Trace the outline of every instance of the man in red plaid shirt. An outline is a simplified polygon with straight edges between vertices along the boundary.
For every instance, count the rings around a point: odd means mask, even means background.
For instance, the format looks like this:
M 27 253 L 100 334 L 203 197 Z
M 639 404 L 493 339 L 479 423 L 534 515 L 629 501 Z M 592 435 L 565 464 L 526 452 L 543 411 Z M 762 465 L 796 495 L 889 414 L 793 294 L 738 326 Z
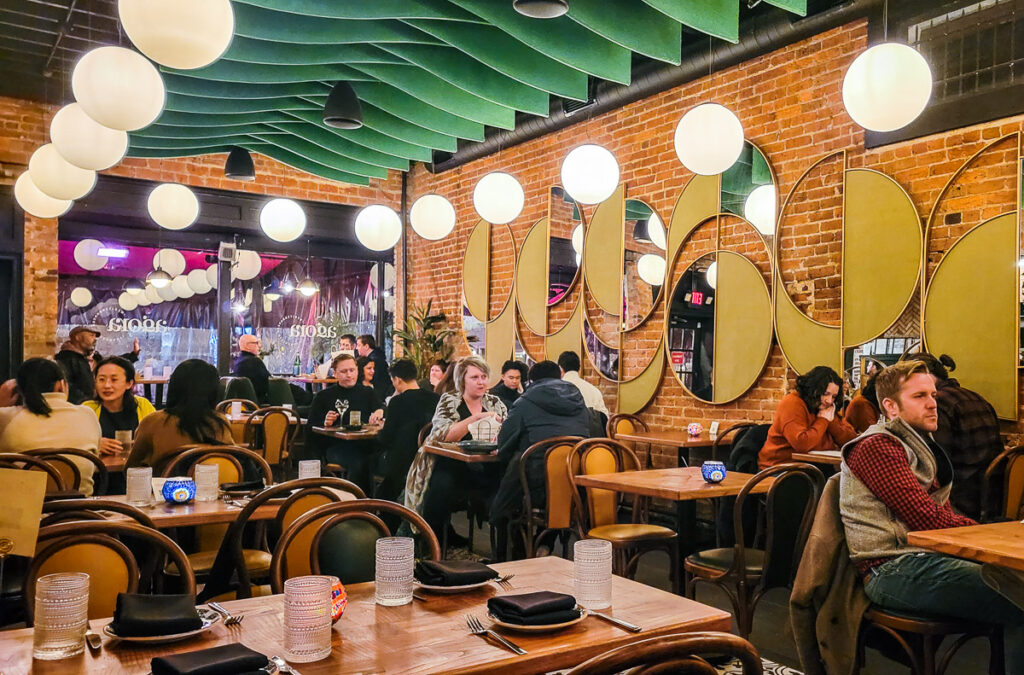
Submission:
M 947 453 L 931 438 L 938 425 L 935 379 L 921 361 L 902 361 L 883 370 L 875 379 L 876 395 L 888 421 L 874 425 L 844 447 L 840 481 L 840 510 L 852 560 L 864 579 L 865 592 L 872 602 L 884 608 L 926 616 L 948 616 L 1004 625 L 1008 673 L 1024 673 L 1024 581 L 1016 573 L 1000 568 L 992 568 L 946 555 L 927 552 L 907 544 L 907 532 L 974 525 L 975 521 L 955 513 L 948 503 L 954 471 Z

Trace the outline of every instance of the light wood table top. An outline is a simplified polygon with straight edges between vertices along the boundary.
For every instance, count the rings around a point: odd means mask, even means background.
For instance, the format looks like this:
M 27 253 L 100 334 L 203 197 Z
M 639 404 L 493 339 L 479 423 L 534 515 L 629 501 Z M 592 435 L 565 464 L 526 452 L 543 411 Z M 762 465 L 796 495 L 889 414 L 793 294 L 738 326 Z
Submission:
M 468 453 L 460 449 L 453 444 L 447 445 L 437 445 L 427 444 L 423 446 L 424 451 L 428 453 L 468 463 L 491 463 L 499 461 L 495 450 L 488 453 Z
M 841 465 L 842 461 L 841 453 L 838 449 L 834 451 L 817 451 L 805 453 L 800 453 L 796 452 L 792 453 L 792 460 L 796 461 L 823 464 L 827 464 L 837 466 Z
M 152 518 L 157 529 L 213 524 L 224 524 L 234 522 L 242 509 L 222 501 L 200 502 L 194 500 L 190 503 L 171 505 L 163 501 L 148 507 L 141 507 L 142 511 Z M 254 520 L 273 519 L 277 514 L 280 504 L 272 500 L 257 508 L 252 516 Z M 100 498 L 128 503 L 126 495 L 115 495 Z
M 1024 571 L 1024 523 L 1013 521 L 946 529 L 912 532 L 908 533 L 908 544 L 981 563 L 990 563 L 1018 570 Z
M 711 447 L 714 442 L 706 429 L 699 436 L 691 436 L 684 430 L 671 430 L 659 431 L 653 430 L 651 431 L 637 431 L 633 433 L 616 433 L 616 440 L 620 440 L 686 448 L 694 448 Z M 719 447 L 730 447 L 733 435 L 719 440 Z
M 100 455 L 99 458 L 106 468 L 108 472 L 124 472 L 126 463 L 128 457 L 128 453 L 120 453 L 118 454 L 114 454 Z
M 365 425 L 360 431 L 347 431 L 339 427 L 313 427 L 313 432 L 328 437 L 345 440 L 370 440 L 376 438 L 382 427 L 376 426 Z
M 586 475 L 580 475 L 575 478 L 576 482 L 587 487 L 602 488 L 621 492 L 671 500 L 676 502 L 736 495 L 753 475 L 734 471 L 728 472 L 724 480 L 718 483 L 708 483 L 702 478 L 700 467 L 673 468 Z M 753 493 L 766 493 L 772 482 L 772 479 L 767 479 L 758 484 Z
M 333 384 L 337 382 L 337 378 L 319 378 L 314 375 L 302 375 L 298 376 L 289 376 L 286 378 L 289 382 L 308 384 Z
M 520 657 L 491 641 L 469 634 L 464 616 L 471 612 L 486 624 L 486 600 L 500 592 L 494 585 L 466 594 L 429 596 L 430 600 L 397 607 L 375 606 L 372 582 L 347 586 L 348 604 L 343 618 L 333 627 L 333 651 L 325 660 L 295 666 L 304 675 L 372 673 L 461 674 L 475 673 L 504 674 L 542 673 L 567 668 L 610 649 L 649 638 L 682 632 L 731 629 L 731 616 L 726 612 L 617 576 L 613 578 L 613 607 L 603 611 L 642 626 L 644 631 L 634 635 L 597 618 L 588 618 L 567 630 L 546 634 L 501 632 L 529 653 Z M 151 657 L 240 642 L 267 655 L 283 655 L 283 595 L 224 602 L 229 611 L 246 616 L 239 627 L 228 629 L 221 622 L 198 638 L 168 645 L 132 646 L 104 639 L 103 651 L 95 658 L 87 651 L 78 657 L 57 661 L 31 661 L 32 629 L 0 632 L 0 671 L 8 675 L 31 673 L 147 673 Z M 513 594 L 547 590 L 573 593 L 573 564 L 556 556 L 495 564 L 496 571 L 515 573 Z M 102 627 L 109 619 L 94 620 L 91 627 L 102 635 Z
M 148 377 L 135 377 L 135 383 L 144 385 L 149 384 L 167 384 L 169 381 L 169 377 L 158 376 Z

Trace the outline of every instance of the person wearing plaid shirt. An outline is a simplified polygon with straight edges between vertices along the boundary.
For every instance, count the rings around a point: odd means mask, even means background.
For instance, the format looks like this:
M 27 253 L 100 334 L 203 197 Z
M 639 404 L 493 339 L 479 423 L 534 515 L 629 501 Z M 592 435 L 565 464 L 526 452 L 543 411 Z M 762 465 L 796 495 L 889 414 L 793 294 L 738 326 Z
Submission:
M 852 561 L 864 579 L 864 590 L 872 603 L 889 610 L 929 616 L 947 616 L 1004 625 L 1008 673 L 1024 673 L 1024 609 L 1014 602 L 1024 603 L 1024 582 L 1004 570 L 996 569 L 1001 594 L 991 586 L 992 576 L 980 564 L 942 554 L 925 552 L 907 544 L 907 532 L 974 525 L 974 521 L 953 511 L 948 501 L 954 479 L 952 463 L 943 448 L 931 437 L 938 425 L 935 378 L 921 361 L 904 361 L 884 369 L 875 379 L 877 398 L 888 420 L 875 425 L 844 446 L 840 480 L 840 511 Z M 1020 585 L 1009 589 L 1007 583 Z

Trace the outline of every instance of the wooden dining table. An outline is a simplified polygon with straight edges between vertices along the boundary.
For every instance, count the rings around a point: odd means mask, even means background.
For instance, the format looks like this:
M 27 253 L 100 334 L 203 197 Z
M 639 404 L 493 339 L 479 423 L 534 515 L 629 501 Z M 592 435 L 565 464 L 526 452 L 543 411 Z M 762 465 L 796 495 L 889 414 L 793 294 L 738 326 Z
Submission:
M 379 425 L 366 425 L 358 430 L 347 430 L 341 427 L 322 427 L 314 426 L 312 429 L 315 434 L 337 439 L 354 441 L 363 440 L 371 440 L 376 438 L 382 427 Z
M 138 507 L 153 520 L 157 529 L 214 524 L 227 524 L 235 521 L 241 511 L 240 507 L 232 505 L 222 500 L 204 502 L 194 501 L 187 504 L 168 504 L 162 500 L 149 506 Z M 280 505 L 272 500 L 258 507 L 251 517 L 255 520 L 272 519 L 277 515 Z M 128 503 L 126 495 L 103 496 L 102 499 Z M 127 519 L 127 516 L 114 515 L 114 519 Z
M 814 451 L 805 453 L 795 452 L 792 453 L 792 460 L 833 466 L 838 466 L 842 464 L 842 456 L 840 450 L 826 450 L 824 451 Z
M 556 556 L 493 564 L 495 571 L 514 574 L 510 592 L 491 584 L 472 592 L 453 595 L 425 595 L 429 599 L 391 608 L 374 604 L 374 583 L 348 585 L 348 607 L 332 631 L 332 652 L 319 662 L 294 664 L 303 675 L 373 673 L 404 674 L 514 674 L 541 673 L 568 668 L 606 651 L 656 636 L 706 630 L 729 631 L 732 619 L 727 612 L 621 577 L 612 577 L 612 606 L 604 612 L 641 626 L 644 630 L 636 635 L 592 616 L 567 629 L 549 633 L 521 633 L 500 628 L 496 630 L 528 652 L 520 656 L 493 642 L 469 633 L 465 615 L 474 615 L 488 626 L 486 600 L 492 596 L 546 590 L 573 594 L 573 564 Z M 267 655 L 283 655 L 283 596 L 277 595 L 221 603 L 230 613 L 244 615 L 244 621 L 232 628 L 219 622 L 200 636 L 178 643 L 162 645 L 133 645 L 105 638 L 102 652 L 94 656 L 88 652 L 60 661 L 32 661 L 32 628 L 0 633 L 0 671 L 7 675 L 63 673 L 148 673 L 152 657 L 190 651 L 238 642 Z M 92 620 L 92 628 L 99 634 L 110 619 Z
M 496 451 L 484 453 L 474 453 L 466 452 L 461 449 L 454 443 L 445 443 L 443 444 L 425 444 L 422 449 L 427 453 L 471 464 L 476 463 L 490 463 L 497 462 L 498 459 Z
M 137 385 L 143 385 L 143 396 L 152 402 L 155 408 L 160 409 L 164 408 L 164 388 L 170 377 L 156 376 L 150 377 L 137 377 L 135 381 Z M 155 385 L 155 397 L 152 391 Z
M 680 466 L 687 466 L 690 462 L 690 450 L 696 448 L 724 448 L 728 449 L 731 445 L 733 435 L 719 439 L 716 446 L 716 440 L 711 438 L 708 431 L 704 430 L 698 435 L 691 435 L 685 430 L 638 430 L 631 433 L 615 433 L 616 440 L 636 442 L 677 448 L 677 461 Z M 711 459 L 721 459 L 712 455 Z
M 287 376 L 287 380 L 292 383 L 304 385 L 308 392 L 313 393 L 315 389 L 322 389 L 337 382 L 337 378 L 320 378 L 313 375 L 300 375 L 298 376 Z
M 908 532 L 907 540 L 910 545 L 981 563 L 990 563 L 1017 570 L 1024 571 L 1024 523 L 1015 521 L 995 523 L 945 529 Z

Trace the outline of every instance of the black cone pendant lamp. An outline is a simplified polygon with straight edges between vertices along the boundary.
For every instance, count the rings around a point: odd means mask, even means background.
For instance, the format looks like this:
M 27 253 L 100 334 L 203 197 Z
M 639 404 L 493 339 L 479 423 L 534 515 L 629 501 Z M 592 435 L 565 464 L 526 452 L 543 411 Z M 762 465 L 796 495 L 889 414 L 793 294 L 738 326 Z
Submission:
M 546 19 L 556 18 L 565 14 L 569 8 L 568 0 L 513 0 L 513 8 L 520 14 L 531 18 Z
M 224 171 L 227 178 L 239 180 L 250 181 L 255 180 L 255 172 L 253 160 L 249 152 L 241 147 L 234 147 L 230 152 L 226 161 Z
M 361 107 L 357 96 L 351 85 L 347 82 L 339 81 L 333 87 L 325 104 L 323 115 L 323 123 L 331 127 L 350 130 L 359 128 L 363 125 Z

